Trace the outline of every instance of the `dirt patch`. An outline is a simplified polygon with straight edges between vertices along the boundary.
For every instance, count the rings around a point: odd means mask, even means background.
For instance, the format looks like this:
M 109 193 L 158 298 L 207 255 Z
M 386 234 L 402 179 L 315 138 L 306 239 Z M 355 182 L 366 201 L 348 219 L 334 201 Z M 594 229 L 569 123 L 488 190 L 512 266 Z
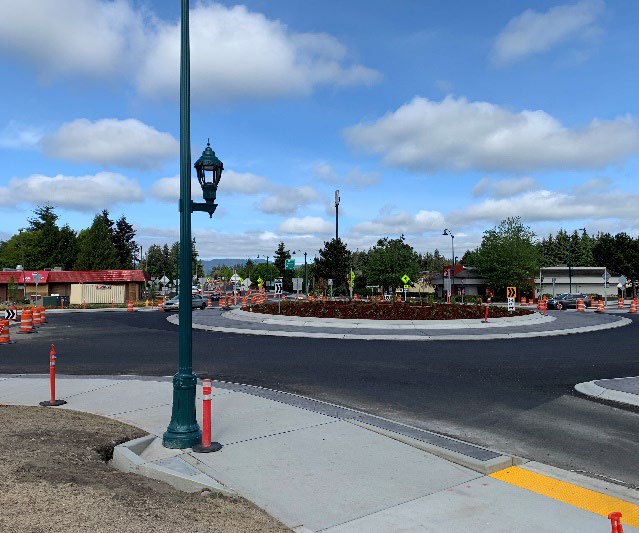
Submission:
M 112 454 L 113 447 L 119 443 L 145 435 L 141 430 L 103 417 L 67 410 L 0 405 L 0 531 L 41 532 L 70 532 L 81 531 L 104 532 L 204 532 L 278 532 L 290 530 L 249 502 L 239 497 L 205 496 L 180 492 L 164 483 L 117 471 L 105 462 Z

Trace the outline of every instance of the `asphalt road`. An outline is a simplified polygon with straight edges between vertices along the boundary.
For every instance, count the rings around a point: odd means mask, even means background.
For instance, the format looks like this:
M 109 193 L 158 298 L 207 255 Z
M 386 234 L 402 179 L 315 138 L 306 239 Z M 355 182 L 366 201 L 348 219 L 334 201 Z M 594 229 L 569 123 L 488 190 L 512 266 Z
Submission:
M 264 386 L 325 400 L 449 435 L 505 452 L 639 488 L 639 412 L 597 403 L 581 397 L 572 391 L 575 383 L 597 379 L 639 375 L 639 325 L 634 317 L 632 326 L 587 334 L 517 340 L 416 342 L 356 341 L 249 336 L 193 330 L 193 368 L 196 373 L 222 380 Z M 110 374 L 171 375 L 176 372 L 178 347 L 177 327 L 166 322 L 166 313 L 94 313 L 48 314 L 50 322 L 35 335 L 12 335 L 18 343 L 0 347 L 0 373 L 48 373 L 48 355 L 52 342 L 58 354 L 58 372 L 70 374 Z

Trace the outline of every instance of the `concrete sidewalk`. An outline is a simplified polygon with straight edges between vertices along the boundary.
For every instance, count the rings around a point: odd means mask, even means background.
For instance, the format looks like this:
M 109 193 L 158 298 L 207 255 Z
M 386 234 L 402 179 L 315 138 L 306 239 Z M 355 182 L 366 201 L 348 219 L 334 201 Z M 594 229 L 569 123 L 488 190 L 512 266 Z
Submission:
M 241 494 L 296 531 L 365 532 L 419 531 L 432 532 L 610 532 L 608 513 L 620 510 L 625 532 L 639 531 L 639 495 L 636 491 L 522 459 L 510 457 L 463 442 L 326 403 L 261 388 L 218 382 L 214 383 L 213 412 L 213 439 L 225 445 L 219 453 L 197 454 L 189 450 L 169 450 L 162 447 L 159 439 L 170 421 L 172 397 L 172 378 L 92 377 L 60 376 L 57 383 L 58 397 L 69 402 L 61 408 L 90 412 L 129 423 L 148 431 L 150 436 L 117 448 L 113 461 L 123 468 L 166 481 L 187 490 L 209 489 Z M 0 404 L 32 405 L 49 398 L 47 376 L 5 375 L 0 376 Z M 198 420 L 202 390 L 198 387 Z

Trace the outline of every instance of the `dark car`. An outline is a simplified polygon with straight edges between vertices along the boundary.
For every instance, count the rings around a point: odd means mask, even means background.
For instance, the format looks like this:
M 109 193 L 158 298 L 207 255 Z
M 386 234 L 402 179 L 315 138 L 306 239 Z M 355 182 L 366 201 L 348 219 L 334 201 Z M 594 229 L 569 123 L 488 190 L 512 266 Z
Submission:
M 191 304 L 192 309 L 205 309 L 207 305 L 207 301 L 199 294 L 192 294 L 192 306 Z M 179 310 L 179 296 L 175 296 L 175 297 L 168 301 L 163 304 L 163 308 L 166 312 Z
M 591 300 L 589 296 L 581 293 L 563 293 L 548 300 L 547 303 L 549 309 L 555 309 L 562 310 L 572 308 L 576 309 L 578 300 L 582 299 L 586 307 L 591 307 Z

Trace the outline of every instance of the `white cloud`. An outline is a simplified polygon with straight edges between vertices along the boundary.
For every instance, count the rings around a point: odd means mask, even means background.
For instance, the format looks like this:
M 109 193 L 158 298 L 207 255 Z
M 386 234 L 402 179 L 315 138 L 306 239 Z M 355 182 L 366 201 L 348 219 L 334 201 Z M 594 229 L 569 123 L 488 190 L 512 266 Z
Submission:
M 324 198 L 316 189 L 310 186 L 303 186 L 299 187 L 275 187 L 273 193 L 263 199 L 257 204 L 257 208 L 261 211 L 268 214 L 276 214 L 284 216 L 289 216 L 295 214 L 297 210 L 310 204 L 321 202 Z
M 0 148 L 13 149 L 36 149 L 43 134 L 41 128 L 25 125 L 13 120 L 0 132 Z
M 509 197 L 524 192 L 538 189 L 542 186 L 539 182 L 530 177 L 514 178 L 499 180 L 495 180 L 484 176 L 475 186 L 471 191 L 472 196 L 478 197 L 485 196 L 496 198 L 500 198 Z
M 368 187 L 374 185 L 378 183 L 380 179 L 379 173 L 375 172 L 363 172 L 358 168 L 353 168 L 347 175 L 345 181 L 346 185 L 352 186 L 356 188 L 363 188 Z
M 92 122 L 86 119 L 78 119 L 71 122 L 63 124 L 58 131 L 44 136 L 41 142 L 43 153 L 48 156 L 76 162 L 87 162 L 99 164 L 106 167 L 117 166 L 142 169 L 159 168 L 167 159 L 179 156 L 179 142 L 169 134 L 161 132 L 135 119 L 120 120 L 116 119 L 103 119 Z
M 179 87 L 180 21 L 163 21 L 146 6 L 136 11 L 132 0 L 65 0 L 61 2 L 36 0 L 22 0 L 18 2 L 0 1 L 0 52 L 33 63 L 44 78 L 54 79 L 70 75 L 86 76 L 97 79 L 133 81 L 141 93 L 153 96 L 176 95 Z M 370 84 L 380 80 L 380 72 L 349 61 L 346 47 L 332 36 L 324 33 L 295 33 L 279 21 L 270 19 L 241 5 L 230 7 L 215 3 L 201 2 L 190 8 L 191 92 L 194 98 L 205 102 L 243 99 L 266 99 L 307 94 L 320 85 L 336 86 Z
M 271 188 L 266 178 L 249 173 L 238 173 L 231 170 L 224 170 L 219 186 L 219 194 L 234 194 L 232 193 L 251 195 L 265 192 Z
M 34 63 L 45 77 L 54 78 L 63 75 L 79 73 L 91 77 L 104 77 L 122 74 L 122 70 L 128 70 L 137 55 L 140 44 L 143 39 L 144 26 L 142 14 L 134 11 L 126 0 L 108 2 L 97 0 L 67 0 L 61 1 L 21 0 L 17 2 L 6 1 L 0 2 L 0 50 L 8 54 Z
M 379 79 L 379 73 L 359 65 L 346 65 L 346 51 L 343 45 L 330 35 L 315 33 L 295 34 L 279 21 L 270 20 L 260 13 L 252 12 L 242 5 L 228 7 L 217 4 L 199 4 L 192 9 L 190 18 L 191 54 L 191 89 L 193 98 L 206 101 L 221 101 L 245 98 L 269 99 L 287 95 L 301 95 L 310 93 L 315 86 L 324 84 L 337 85 L 369 84 Z M 179 87 L 179 53 L 180 31 L 179 23 L 161 22 L 149 44 L 148 53 L 136 74 L 138 88 L 143 94 L 164 96 L 176 94 Z
M 600 0 L 585 0 L 572 5 L 563 5 L 554 7 L 543 13 L 538 12 L 528 9 L 518 16 L 510 20 L 496 39 L 494 44 L 493 59 L 496 64 L 503 65 L 512 63 L 530 55 L 545 52 L 562 42 L 571 39 L 586 39 L 598 35 L 601 31 L 596 24 L 605 10 L 605 3 Z
M 338 174 L 334 170 L 331 165 L 323 163 L 314 166 L 313 170 L 316 176 L 321 180 L 325 182 L 330 184 L 334 184 L 338 183 L 340 178 Z
M 461 225 L 489 222 L 496 223 L 508 217 L 519 216 L 527 223 L 537 222 L 566 221 L 615 219 L 623 220 L 632 225 L 639 224 L 639 212 L 636 207 L 639 203 L 639 195 L 609 188 L 605 190 L 601 188 L 602 181 L 592 181 L 565 191 L 542 189 L 520 193 L 509 197 L 497 198 L 489 198 L 477 204 L 447 214 L 447 218 Z
M 374 185 L 380 181 L 380 175 L 376 172 L 364 172 L 360 169 L 356 167 L 350 170 L 343 179 L 329 164 L 318 164 L 312 169 L 318 178 L 326 183 L 334 185 L 341 184 L 344 186 L 350 186 L 354 188 L 363 188 Z
M 307 216 L 303 218 L 291 218 L 286 220 L 279 225 L 278 231 L 283 233 L 303 235 L 310 234 L 331 234 L 334 230 L 334 224 L 319 217 Z
M 360 124 L 345 130 L 345 137 L 351 144 L 364 150 L 383 155 L 385 164 L 413 169 L 431 171 L 440 169 L 526 172 L 545 169 L 583 169 L 598 168 L 617 162 L 639 152 L 639 131 L 635 122 L 629 115 L 611 120 L 593 120 L 586 126 L 579 129 L 571 129 L 564 126 L 556 119 L 543 111 L 523 111 L 516 113 L 487 102 L 469 102 L 465 99 L 448 96 L 439 103 L 418 97 L 371 124 Z
M 142 190 L 137 182 L 119 174 L 102 172 L 95 175 L 77 176 L 69 176 L 59 175 L 52 177 L 36 174 L 23 179 L 15 178 L 10 180 L 7 187 L 0 190 L 0 205 L 13 206 L 24 203 L 35 205 L 48 203 L 63 209 L 85 212 L 92 212 L 120 204 L 129 204 L 143 200 Z
M 358 235 L 384 236 L 405 234 L 406 235 L 413 235 L 420 234 L 426 231 L 442 230 L 445 226 L 445 221 L 443 215 L 437 211 L 431 211 L 421 210 L 415 214 L 404 211 L 395 212 L 387 208 L 382 208 L 379 216 L 371 221 L 362 222 L 353 226 L 350 231 Z

